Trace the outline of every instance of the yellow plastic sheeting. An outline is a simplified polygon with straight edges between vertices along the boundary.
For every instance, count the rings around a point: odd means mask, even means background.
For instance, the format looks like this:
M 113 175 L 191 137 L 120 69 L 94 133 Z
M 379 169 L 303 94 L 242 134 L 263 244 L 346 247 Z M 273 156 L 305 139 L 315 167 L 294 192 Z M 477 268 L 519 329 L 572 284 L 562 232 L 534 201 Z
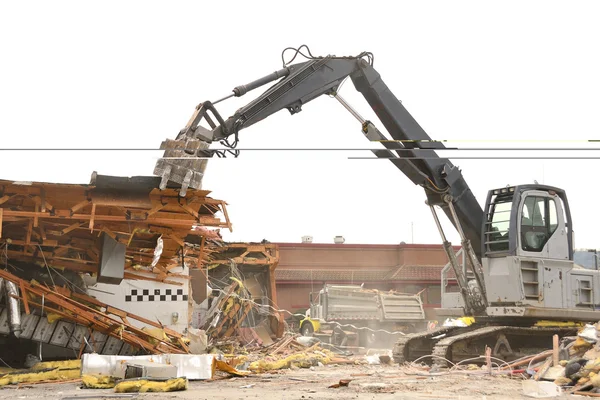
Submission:
M 68 369 L 81 369 L 82 365 L 82 360 L 64 360 L 66 361 L 61 361 L 41 362 L 34 365 L 31 369 L 36 371 L 43 370 L 51 368 Z
M 296 353 L 280 359 L 264 359 L 251 363 L 248 368 L 251 371 L 266 371 L 284 369 L 294 366 L 302 368 L 308 368 L 315 365 L 319 362 L 323 364 L 329 363 L 334 356 L 334 354 L 327 350 L 321 350 L 308 353 L 306 352 Z
M 223 361 L 216 360 L 216 368 L 220 371 L 228 373 L 232 375 L 239 376 L 246 376 L 251 374 L 251 372 L 247 371 L 240 371 Z
M 165 381 L 140 380 L 122 381 L 115 386 L 115 392 L 119 393 L 144 392 L 169 392 L 186 390 L 188 387 L 188 380 L 185 378 L 178 378 Z
M 147 326 L 142 328 L 142 330 L 150 336 L 153 337 L 148 339 L 148 340 L 151 344 L 155 345 L 159 344 L 159 341 L 170 343 L 171 341 L 163 329 L 152 327 L 147 327 Z
M 230 277 L 230 280 L 232 280 L 236 282 L 239 286 L 239 289 L 243 289 L 244 288 L 244 284 L 238 279 L 234 277 Z
M 53 370 L 44 372 L 26 371 L 18 373 L 8 374 L 0 377 L 0 387 L 13 384 L 26 383 L 30 383 L 46 381 L 63 381 L 72 380 L 80 378 L 81 372 L 80 368 L 70 369 L 61 369 L 57 368 Z
M 593 344 L 588 342 L 582 338 L 578 336 L 573 345 L 571 350 L 576 352 L 589 349 L 593 347 Z M 589 362 L 586 366 L 590 364 Z
M 67 361 L 41 362 L 35 365 L 31 369 L 25 370 L 15 370 L 3 371 L 0 380 L 0 387 L 11 384 L 30 383 L 45 381 L 55 381 L 72 380 L 80 378 L 81 372 L 81 360 L 65 360 Z
M 83 375 L 82 378 L 82 382 L 84 387 L 90 389 L 103 389 L 114 388 L 116 384 L 116 378 L 110 376 L 96 375 Z

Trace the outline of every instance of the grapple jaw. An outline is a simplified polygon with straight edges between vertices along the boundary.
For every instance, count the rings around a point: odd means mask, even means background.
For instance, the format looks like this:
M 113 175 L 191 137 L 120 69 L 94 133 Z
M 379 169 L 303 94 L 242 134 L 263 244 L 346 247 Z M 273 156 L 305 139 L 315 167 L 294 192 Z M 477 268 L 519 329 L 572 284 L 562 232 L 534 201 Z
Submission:
M 218 127 L 213 119 L 223 126 L 224 121 L 211 103 L 207 101 L 198 105 L 185 128 L 181 130 L 175 140 L 169 139 L 162 142 L 160 149 L 165 150 L 162 158 L 157 161 L 153 174 L 161 177 L 160 189 L 164 190 L 169 182 L 181 185 L 180 196 L 185 196 L 188 188 L 200 190 L 202 186 L 202 180 L 207 166 L 208 158 L 212 157 L 213 152 L 208 149 L 213 140 L 213 131 L 199 125 L 204 119 L 213 130 Z M 213 118 L 208 115 L 209 111 L 213 114 Z
M 165 150 L 162 158 L 157 161 L 154 171 L 154 175 L 161 177 L 160 190 L 165 189 L 170 181 L 181 185 L 180 196 L 185 196 L 188 188 L 200 190 L 202 187 L 202 181 L 206 168 L 208 160 L 201 151 L 209 148 L 210 144 L 202 140 L 184 136 L 175 140 L 167 139 L 162 142 L 160 149 Z M 199 126 L 198 129 L 204 129 Z

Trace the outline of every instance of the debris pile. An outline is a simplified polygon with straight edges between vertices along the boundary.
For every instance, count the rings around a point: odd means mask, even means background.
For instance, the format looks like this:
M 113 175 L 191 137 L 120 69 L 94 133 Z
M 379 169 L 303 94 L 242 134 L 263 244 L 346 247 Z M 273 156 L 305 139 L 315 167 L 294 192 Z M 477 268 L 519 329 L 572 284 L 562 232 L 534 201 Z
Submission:
M 578 333 L 574 336 L 566 336 L 561 338 L 554 334 L 552 348 L 538 354 L 534 354 L 509 362 L 493 357 L 491 349 L 487 346 L 486 353 L 477 359 L 467 360 L 453 364 L 447 369 L 423 364 L 419 361 L 431 356 L 425 356 L 411 363 L 403 365 L 403 373 L 410 375 L 435 376 L 449 374 L 484 375 L 509 377 L 522 379 L 522 390 L 527 397 L 538 398 L 547 398 L 558 397 L 565 393 L 594 397 L 600 397 L 600 322 L 593 324 L 571 324 Z
M 21 278 L 7 270 L 0 269 L 0 294 L 8 300 L 6 308 L 0 307 L 0 328 L 2 335 L 11 333 L 17 338 L 62 346 L 73 349 L 80 355 L 90 352 L 127 355 L 148 354 L 201 354 L 205 352 L 232 354 L 243 354 L 269 345 L 282 336 L 285 329 L 284 323 L 274 306 L 275 291 L 272 271 L 277 261 L 276 246 L 235 244 L 227 245 L 221 243 L 222 250 L 217 251 L 217 260 L 211 262 L 211 266 L 196 270 L 207 278 L 201 284 L 206 287 L 208 283 L 213 286 L 202 305 L 200 323 L 188 327 L 186 334 L 169 329 L 160 321 L 152 320 L 102 302 L 82 291 L 72 289 L 68 282 L 51 280 L 51 284 Z M 227 258 L 229 246 L 236 249 L 239 255 L 233 258 Z M 122 343 L 128 346 L 120 351 Z M 190 313 L 195 305 L 189 304 Z M 241 261 L 242 265 L 237 265 L 234 260 Z
M 537 380 L 551 381 L 557 386 L 562 388 L 564 392 L 585 395 L 595 395 L 600 398 L 600 322 L 595 324 L 586 324 L 580 329 L 576 336 L 563 338 L 559 346 L 556 338 L 553 350 L 534 363 L 532 359 L 527 368 L 532 371 L 536 370 L 532 379 Z
M 204 278 L 208 289 L 207 297 L 199 304 L 195 305 L 194 313 L 197 317 L 192 326 L 205 332 L 208 338 L 209 346 L 242 348 L 247 351 L 257 350 L 272 344 L 274 339 L 282 338 L 287 327 L 277 308 L 277 301 L 274 277 L 274 272 L 279 259 L 277 246 L 269 244 L 228 243 L 213 253 L 214 261 L 207 266 Z
M 74 349 L 80 356 L 85 352 L 126 355 L 170 353 L 174 354 L 201 353 L 209 347 L 261 348 L 284 333 L 283 319 L 275 312 L 276 302 L 274 272 L 278 259 L 276 246 L 266 244 L 224 244 L 219 231 L 206 228 L 231 228 L 225 202 L 208 196 L 211 191 L 190 189 L 182 197 L 177 187 L 159 188 L 160 177 L 112 177 L 94 173 L 89 185 L 80 185 L 0 180 L 0 262 L 3 266 L 0 277 L 0 295 L 7 304 L 0 306 L 0 335 Z M 118 284 L 122 281 L 144 280 L 164 284 L 190 287 L 198 274 L 204 275 L 208 308 L 202 310 L 203 324 L 191 324 L 187 335 L 165 328 L 166 321 L 155 321 L 99 301 L 87 293 L 88 283 L 94 281 Z M 104 251 L 106 238 L 125 246 L 124 271 L 100 279 L 104 258 L 110 259 Z M 197 306 L 191 296 L 183 295 L 183 301 L 189 300 L 189 310 Z M 189 273 L 177 271 L 188 268 Z
M 168 354 L 133 356 L 121 356 L 94 354 L 84 354 L 80 360 L 75 360 L 56 362 L 40 362 L 26 370 L 9 370 L 0 374 L 0 386 L 24 384 L 80 382 L 84 389 L 112 389 L 116 392 L 161 392 L 187 390 L 189 381 L 202 380 L 212 380 L 230 377 L 243 377 L 286 369 L 311 368 L 328 364 L 353 364 L 359 362 L 340 357 L 330 350 L 321 347 L 319 343 L 308 346 L 301 343 L 296 335 L 290 334 L 268 346 L 244 356 L 228 354 Z
M 0 278 L 5 282 L 11 282 L 20 288 L 20 294 L 9 294 L 21 302 L 25 310 L 25 315 L 30 315 L 33 308 L 44 310 L 48 323 L 53 323 L 58 319 L 71 321 L 83 327 L 88 327 L 88 332 L 80 332 L 77 338 L 73 338 L 81 356 L 84 350 L 99 351 L 95 348 L 94 337 L 94 332 L 117 338 L 135 347 L 140 348 L 152 353 L 168 352 L 175 353 L 185 353 L 189 351 L 186 338 L 181 334 L 164 327 L 158 323 L 117 308 L 105 304 L 85 294 L 71 292 L 68 288 L 55 286 L 51 287 L 35 282 L 28 282 L 4 270 L 0 270 Z M 156 329 L 139 328 L 132 324 L 130 320 L 139 321 Z M 23 330 L 22 325 L 18 325 L 12 329 Z M 86 340 L 88 333 L 92 343 Z M 71 335 L 71 331 L 66 334 Z
M 168 278 L 174 276 L 170 271 L 181 262 L 183 255 L 194 268 L 211 261 L 209 243 L 217 237 L 219 232 L 212 232 L 204 227 L 231 228 L 224 201 L 210 198 L 205 190 L 188 190 L 186 196 L 180 197 L 177 189 L 168 187 L 163 190 L 158 189 L 159 177 L 136 177 L 130 178 L 99 175 L 94 173 L 89 185 L 25 182 L 0 180 L 0 241 L 4 258 L 37 270 L 51 268 L 81 273 L 94 274 L 98 272 L 102 256 L 102 236 L 105 235 L 126 246 L 124 279 L 138 279 L 180 284 Z M 225 221 L 217 217 L 216 213 L 223 213 Z

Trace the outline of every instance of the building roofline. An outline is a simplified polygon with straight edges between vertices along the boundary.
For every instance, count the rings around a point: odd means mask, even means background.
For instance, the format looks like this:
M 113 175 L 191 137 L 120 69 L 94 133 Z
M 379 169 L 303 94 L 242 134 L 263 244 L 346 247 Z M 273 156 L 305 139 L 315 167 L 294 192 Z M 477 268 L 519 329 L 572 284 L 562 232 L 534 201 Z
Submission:
M 403 249 L 443 249 L 443 244 L 350 244 L 342 243 L 344 244 L 328 243 L 305 243 L 299 242 L 295 243 L 285 242 L 271 242 L 281 248 L 291 248 L 295 247 L 304 248 L 321 248 L 328 249 L 341 248 L 364 249 L 386 249 L 390 250 Z M 454 250 L 459 250 L 461 246 L 453 246 Z

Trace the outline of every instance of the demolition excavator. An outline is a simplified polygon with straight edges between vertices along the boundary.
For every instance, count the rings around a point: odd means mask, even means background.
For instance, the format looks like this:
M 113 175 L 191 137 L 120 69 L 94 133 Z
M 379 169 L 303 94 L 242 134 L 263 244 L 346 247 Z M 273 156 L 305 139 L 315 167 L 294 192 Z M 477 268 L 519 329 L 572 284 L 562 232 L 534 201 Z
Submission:
M 442 301 L 442 306 L 435 312 L 442 318 L 470 317 L 474 323 L 467 326 L 443 326 L 433 330 L 402 335 L 393 349 L 395 362 L 403 363 L 427 356 L 439 365 L 481 356 L 489 346 L 493 356 L 508 361 L 552 347 L 554 335 L 574 335 L 582 324 L 600 320 L 598 293 L 600 282 L 600 272 L 582 268 L 574 263 L 573 226 L 567 195 L 563 189 L 535 183 L 505 187 L 489 190 L 483 210 L 458 169 L 449 159 L 438 156 L 435 151 L 446 149 L 443 143 L 431 139 L 386 85 L 374 67 L 374 55 L 366 51 L 355 56 L 313 56 L 305 45 L 294 50 L 294 57 L 278 70 L 248 84 L 235 87 L 229 95 L 214 102 L 206 101 L 198 105 L 189 121 L 176 138 L 163 141 L 164 157 L 157 162 L 154 173 L 162 177 L 161 188 L 171 182 L 180 185 L 182 194 L 190 187 L 200 188 L 206 162 L 212 157 L 238 156 L 237 144 L 239 132 L 283 109 L 294 115 L 318 96 L 327 95 L 335 99 L 359 121 L 362 133 L 370 141 L 379 143 L 382 147 L 372 151 L 376 157 L 387 159 L 415 184 L 422 187 L 441 237 L 458 291 L 453 293 L 455 301 Z M 363 118 L 337 91 L 347 77 L 364 97 L 392 139 L 388 139 L 372 122 Z M 230 97 L 238 97 L 276 80 L 266 91 L 226 119 L 219 114 L 214 105 Z M 439 219 L 439 209 L 449 218 L 461 238 L 461 262 L 448 240 Z M 210 149 L 210 143 L 220 142 L 223 149 Z M 291 64 L 299 54 L 306 60 Z M 447 286 L 448 278 L 441 283 Z

